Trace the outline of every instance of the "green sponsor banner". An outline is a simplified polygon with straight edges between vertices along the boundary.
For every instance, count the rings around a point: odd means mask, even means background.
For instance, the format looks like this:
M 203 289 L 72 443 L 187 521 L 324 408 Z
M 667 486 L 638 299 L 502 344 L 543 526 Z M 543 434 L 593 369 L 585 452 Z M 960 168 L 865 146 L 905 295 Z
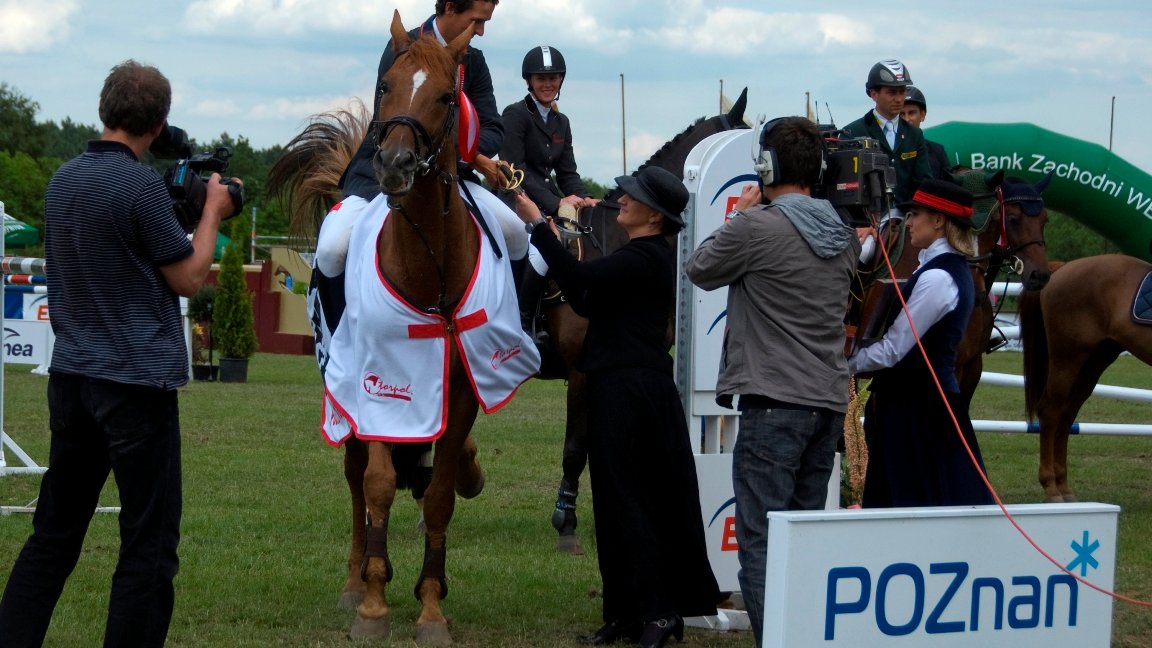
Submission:
M 1126 254 L 1152 262 L 1152 177 L 1099 145 L 1072 138 L 1026 123 L 998 124 L 948 122 L 925 130 L 926 137 L 943 145 L 952 163 L 990 171 L 1003 169 L 1006 174 L 1035 182 L 1049 172 L 1053 173 L 1052 184 L 1043 192 L 1047 207 L 1066 214 L 1112 241 Z

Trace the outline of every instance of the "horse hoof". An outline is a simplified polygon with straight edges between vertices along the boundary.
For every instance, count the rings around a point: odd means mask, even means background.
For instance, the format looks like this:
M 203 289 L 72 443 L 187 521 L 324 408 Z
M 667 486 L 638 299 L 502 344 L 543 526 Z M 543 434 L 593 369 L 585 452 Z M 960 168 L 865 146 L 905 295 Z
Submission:
M 577 556 L 585 555 L 585 553 L 575 533 L 567 535 L 558 535 L 556 548 L 561 553 Z
M 338 602 L 338 606 L 340 609 L 351 610 L 355 610 L 363 600 L 364 592 L 352 590 L 341 592 Z
M 349 633 L 349 639 L 358 641 L 371 640 L 378 640 L 385 641 L 389 639 L 391 631 L 390 624 L 390 618 L 386 616 L 376 619 L 366 619 L 357 615 L 356 619 L 354 620 Z
M 417 625 L 416 633 L 416 644 L 424 646 L 446 646 L 452 644 L 452 639 L 446 622 L 437 622 Z
M 1043 503 L 1062 503 L 1066 500 L 1062 496 L 1058 495 L 1051 496 L 1046 496 Z
M 1062 501 L 1065 503 L 1073 503 L 1079 501 L 1077 497 L 1070 493 L 1066 493 L 1062 495 Z

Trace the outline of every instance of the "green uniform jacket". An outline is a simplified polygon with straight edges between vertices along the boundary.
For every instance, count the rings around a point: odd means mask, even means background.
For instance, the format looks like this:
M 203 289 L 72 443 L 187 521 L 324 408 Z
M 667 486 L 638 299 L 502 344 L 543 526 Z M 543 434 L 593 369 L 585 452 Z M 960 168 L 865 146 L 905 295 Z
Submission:
M 876 119 L 874 112 L 870 110 L 861 118 L 851 123 L 842 130 L 846 137 L 868 137 L 878 140 L 882 150 L 888 154 L 896 175 L 896 187 L 892 190 L 897 203 L 909 201 L 922 182 L 933 177 L 929 162 L 929 152 L 922 132 L 901 118 L 897 129 L 895 150 L 889 148 L 884 134 Z

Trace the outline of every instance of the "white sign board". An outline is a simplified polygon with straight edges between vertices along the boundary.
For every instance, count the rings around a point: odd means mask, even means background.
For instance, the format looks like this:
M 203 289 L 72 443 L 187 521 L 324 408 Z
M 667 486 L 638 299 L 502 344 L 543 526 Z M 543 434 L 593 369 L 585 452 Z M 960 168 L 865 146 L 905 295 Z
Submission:
M 758 182 L 752 170 L 751 146 L 757 140 L 754 128 L 717 133 L 704 140 L 691 151 L 685 163 L 685 185 L 694 196 L 691 230 L 683 234 L 691 238 L 693 249 L 720 226 L 740 195 L 741 189 L 745 184 Z M 715 388 L 726 321 L 727 288 L 706 291 L 693 287 L 691 291 L 692 307 L 691 327 L 693 350 L 691 388 L 692 392 L 713 392 Z
M 1105 647 L 1111 644 L 1112 599 L 1067 575 L 1037 552 L 994 506 L 770 513 L 763 646 L 770 648 L 809 646 L 976 648 L 1010 648 Z M 1113 589 L 1118 506 L 1081 503 L 1007 506 L 1022 528 L 1063 567 L 1105 590 Z
M 3 350 L 5 363 L 42 365 L 48 362 L 51 356 L 51 333 L 50 322 L 44 321 L 11 319 L 3 321 Z

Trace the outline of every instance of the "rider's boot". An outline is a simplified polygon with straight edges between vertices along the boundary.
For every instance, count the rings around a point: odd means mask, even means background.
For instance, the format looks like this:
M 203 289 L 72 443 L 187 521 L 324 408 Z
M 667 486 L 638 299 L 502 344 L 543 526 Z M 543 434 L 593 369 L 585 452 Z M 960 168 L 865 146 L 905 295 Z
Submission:
M 537 273 L 529 263 L 525 270 L 520 284 L 518 299 L 522 328 L 532 336 L 537 345 L 544 345 L 548 343 L 550 337 L 543 326 L 537 326 L 537 314 L 539 310 L 539 304 L 547 283 L 546 277 Z

